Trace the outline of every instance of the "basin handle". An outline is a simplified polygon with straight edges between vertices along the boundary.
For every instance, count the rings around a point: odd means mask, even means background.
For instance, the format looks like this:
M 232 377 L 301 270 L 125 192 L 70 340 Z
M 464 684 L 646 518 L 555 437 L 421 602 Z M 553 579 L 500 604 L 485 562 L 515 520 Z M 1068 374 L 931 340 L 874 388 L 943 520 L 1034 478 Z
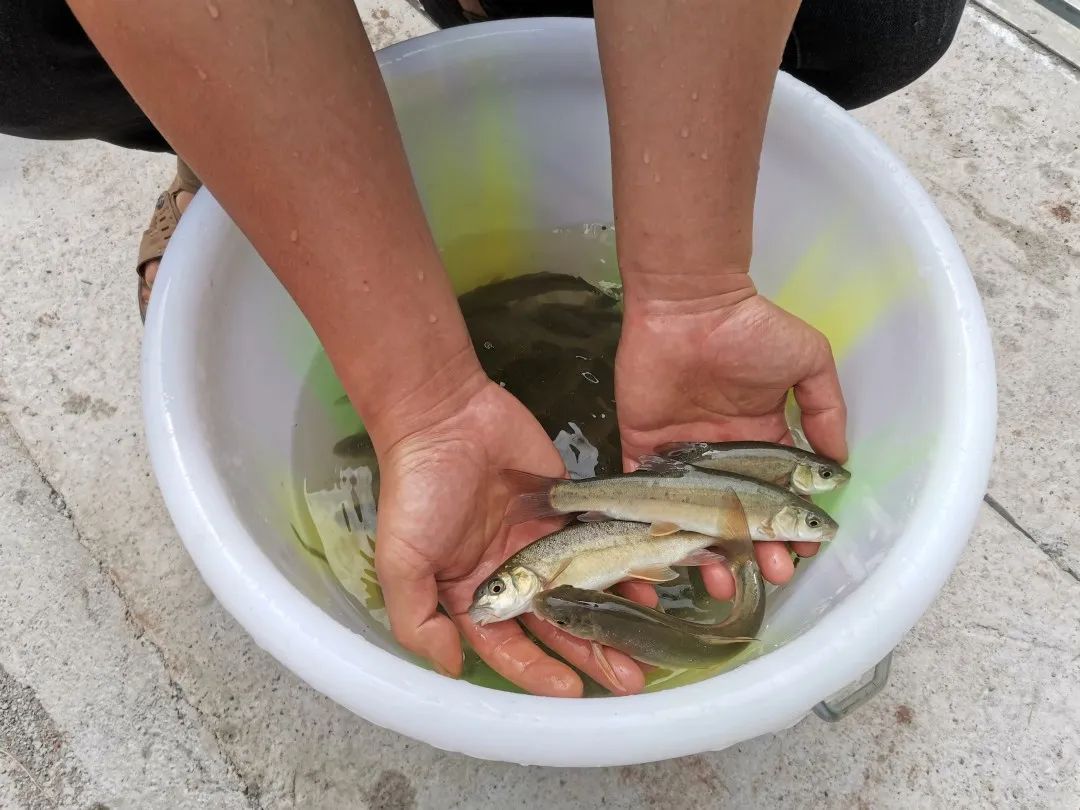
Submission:
M 838 722 L 857 708 L 865 703 L 880 691 L 888 681 L 893 654 L 891 650 L 874 668 L 872 677 L 864 684 L 846 696 L 836 701 L 824 700 L 814 706 L 813 711 L 819 718 L 827 722 Z

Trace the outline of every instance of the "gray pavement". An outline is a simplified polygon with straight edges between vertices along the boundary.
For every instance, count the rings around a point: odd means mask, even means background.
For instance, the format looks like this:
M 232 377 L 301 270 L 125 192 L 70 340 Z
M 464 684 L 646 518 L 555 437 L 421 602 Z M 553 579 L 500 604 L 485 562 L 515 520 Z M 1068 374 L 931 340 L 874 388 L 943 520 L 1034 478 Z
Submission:
M 1075 417 L 1080 377 L 1080 74 L 977 8 L 968 9 L 955 47 L 932 72 L 906 91 L 860 112 L 859 117 L 900 153 L 937 201 L 969 257 L 994 334 L 1000 385 L 1000 428 L 991 492 L 1018 527 L 986 508 L 960 565 L 936 604 L 900 645 L 886 691 L 844 723 L 831 727 L 810 716 L 793 729 L 720 752 L 643 766 L 579 771 L 490 764 L 435 750 L 359 720 L 297 680 L 253 644 L 204 587 L 173 529 L 150 473 L 140 424 L 137 375 L 140 332 L 130 263 L 150 205 L 171 174 L 169 161 L 93 143 L 47 144 L 0 140 L 0 808 L 432 808 L 488 806 L 639 808 L 665 805 L 769 807 L 1076 807 L 1080 794 L 1080 428 Z M 378 45 L 424 30 L 425 22 L 403 3 L 363 3 L 365 17 Z

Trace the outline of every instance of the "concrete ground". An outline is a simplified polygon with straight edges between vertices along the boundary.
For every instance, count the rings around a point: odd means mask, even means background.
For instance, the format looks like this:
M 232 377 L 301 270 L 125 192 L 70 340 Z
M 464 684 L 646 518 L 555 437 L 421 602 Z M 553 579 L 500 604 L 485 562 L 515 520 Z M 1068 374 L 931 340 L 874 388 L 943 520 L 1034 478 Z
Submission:
M 809 717 L 793 729 L 720 752 L 644 766 L 578 771 L 491 764 L 441 752 L 365 723 L 305 686 L 254 645 L 204 587 L 173 529 L 151 476 L 140 426 L 137 371 L 140 333 L 131 265 L 138 236 L 155 195 L 170 180 L 170 161 L 93 143 L 43 144 L 0 138 L 0 708 L 0 808 L 437 808 L 487 806 L 639 808 L 669 803 L 701 807 L 1076 807 L 1080 793 L 1080 431 L 1076 414 L 1080 388 L 1080 72 L 976 7 L 968 7 L 955 47 L 933 71 L 910 88 L 857 114 L 907 161 L 949 219 L 973 268 L 994 334 L 1000 385 L 1000 429 L 990 492 L 1012 519 L 985 509 L 958 569 L 934 606 L 897 649 L 891 682 L 876 699 L 838 726 Z M 427 24 L 406 5 L 361 3 L 377 45 L 421 31 Z

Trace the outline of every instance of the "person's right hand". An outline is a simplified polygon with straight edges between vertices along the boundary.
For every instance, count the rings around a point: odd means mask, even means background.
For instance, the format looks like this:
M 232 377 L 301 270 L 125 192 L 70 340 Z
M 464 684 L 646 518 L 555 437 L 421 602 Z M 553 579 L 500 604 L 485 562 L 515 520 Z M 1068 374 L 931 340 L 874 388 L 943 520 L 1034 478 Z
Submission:
M 373 428 L 372 435 L 379 453 L 381 482 L 375 562 L 393 632 L 403 647 L 432 661 L 441 672 L 456 677 L 462 672 L 462 650 L 458 629 L 483 660 L 507 679 L 533 693 L 551 696 L 580 696 L 584 685 L 572 668 L 544 653 L 524 632 L 516 620 L 479 627 L 466 615 L 476 587 L 506 559 L 538 536 L 537 524 L 507 527 L 503 520 L 510 493 L 499 480 L 502 469 L 518 469 L 546 476 L 563 476 L 564 465 L 548 436 L 530 413 L 513 396 L 481 374 L 460 382 L 458 389 L 427 417 L 414 420 L 405 434 L 380 447 L 380 436 Z M 612 649 L 605 653 L 623 688 L 610 684 L 592 657 L 590 645 L 561 631 L 530 613 L 520 619 L 539 640 L 602 684 L 619 693 L 639 692 L 644 683 L 643 671 L 634 660 Z M 437 611 L 440 601 L 453 619 Z

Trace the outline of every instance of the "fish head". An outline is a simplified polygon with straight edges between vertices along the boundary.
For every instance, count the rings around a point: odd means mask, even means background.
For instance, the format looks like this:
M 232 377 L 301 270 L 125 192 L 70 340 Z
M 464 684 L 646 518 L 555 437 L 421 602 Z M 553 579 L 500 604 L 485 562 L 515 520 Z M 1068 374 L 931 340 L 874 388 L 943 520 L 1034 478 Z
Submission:
M 835 535 L 839 525 L 823 510 L 809 503 L 804 505 L 786 505 L 770 520 L 774 536 L 786 539 L 813 542 L 821 542 L 831 540 Z
M 579 598 L 580 590 L 569 586 L 561 586 L 554 589 L 541 592 L 533 599 L 532 610 L 541 618 L 576 637 L 588 640 L 592 639 L 595 626 L 595 605 Z
M 801 494 L 808 495 L 819 494 L 833 490 L 845 484 L 850 478 L 850 473 L 844 467 L 828 459 L 813 459 L 798 464 L 792 475 L 792 487 Z
M 527 611 L 534 597 L 541 587 L 541 582 L 538 576 L 531 570 L 522 566 L 511 568 L 504 568 L 497 571 L 480 585 L 475 592 L 473 602 L 469 609 L 469 616 L 474 623 L 481 625 L 488 624 L 513 618 Z

